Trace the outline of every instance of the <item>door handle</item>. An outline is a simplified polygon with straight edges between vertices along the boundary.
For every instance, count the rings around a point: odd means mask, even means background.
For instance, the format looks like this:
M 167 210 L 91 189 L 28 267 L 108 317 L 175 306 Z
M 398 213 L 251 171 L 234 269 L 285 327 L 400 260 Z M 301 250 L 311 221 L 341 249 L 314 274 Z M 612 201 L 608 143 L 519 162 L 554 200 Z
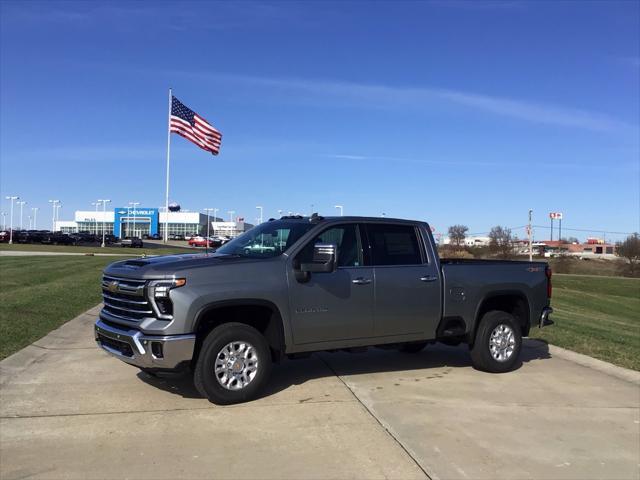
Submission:
M 366 279 L 362 277 L 358 277 L 358 278 L 352 280 L 352 283 L 358 285 L 366 285 L 371 283 L 371 279 Z
M 434 275 L 427 275 L 420 277 L 420 280 L 424 282 L 432 282 L 438 280 L 438 277 Z

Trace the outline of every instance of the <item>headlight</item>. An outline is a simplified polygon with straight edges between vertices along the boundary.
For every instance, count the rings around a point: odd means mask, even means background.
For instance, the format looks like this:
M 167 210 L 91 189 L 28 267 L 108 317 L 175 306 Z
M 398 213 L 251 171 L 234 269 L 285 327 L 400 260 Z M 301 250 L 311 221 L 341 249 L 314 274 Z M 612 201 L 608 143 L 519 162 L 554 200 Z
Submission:
M 171 289 L 177 288 L 186 285 L 186 278 L 179 278 L 171 280 L 153 280 L 149 283 L 149 287 L 152 297 L 155 298 L 168 297 Z
M 170 290 L 186 285 L 186 279 L 182 278 L 177 278 L 170 280 L 153 280 L 149 282 L 148 289 L 150 300 L 158 317 L 162 319 L 171 319 L 173 314 L 173 305 L 169 295 Z

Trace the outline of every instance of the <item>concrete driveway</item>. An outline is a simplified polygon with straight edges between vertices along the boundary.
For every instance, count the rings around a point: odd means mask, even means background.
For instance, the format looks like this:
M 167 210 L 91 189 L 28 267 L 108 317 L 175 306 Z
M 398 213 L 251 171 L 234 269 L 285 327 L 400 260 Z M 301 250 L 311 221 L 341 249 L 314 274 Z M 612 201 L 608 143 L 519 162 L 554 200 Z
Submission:
M 0 478 L 152 478 L 337 478 L 500 478 L 509 479 L 532 478 L 640 478 L 640 375 L 557 350 L 537 341 L 526 341 L 522 366 L 515 372 L 498 376 L 472 370 L 465 347 L 432 346 L 416 356 L 377 350 L 364 354 L 319 354 L 305 360 L 288 361 L 274 369 L 270 390 L 262 399 L 246 404 L 227 407 L 214 406 L 197 395 L 188 377 L 153 378 L 100 352 L 93 343 L 92 325 L 97 315 L 97 307 L 0 363 Z

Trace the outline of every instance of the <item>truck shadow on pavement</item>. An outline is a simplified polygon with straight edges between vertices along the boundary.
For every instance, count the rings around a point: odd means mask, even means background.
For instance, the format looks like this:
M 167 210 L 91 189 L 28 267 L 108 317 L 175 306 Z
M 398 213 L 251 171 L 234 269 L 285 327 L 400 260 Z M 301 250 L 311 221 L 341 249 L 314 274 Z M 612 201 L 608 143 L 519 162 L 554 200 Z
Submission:
M 471 361 L 467 346 L 452 347 L 441 344 L 428 345 L 422 352 L 415 354 L 408 354 L 396 351 L 371 348 L 366 353 L 326 352 L 315 353 L 307 358 L 296 360 L 286 360 L 274 365 L 270 379 L 260 398 L 271 396 L 296 385 L 300 385 L 315 379 L 334 376 L 346 376 L 368 374 L 397 372 L 401 377 L 417 376 L 416 371 L 422 371 L 419 376 L 425 379 L 440 378 L 454 369 L 471 368 Z M 154 376 L 139 371 L 138 377 L 141 381 L 160 389 L 187 398 L 203 398 L 195 388 L 191 373 L 175 374 L 162 374 Z M 520 360 L 515 369 L 517 371 L 524 363 L 551 358 L 547 343 L 538 339 L 524 339 Z

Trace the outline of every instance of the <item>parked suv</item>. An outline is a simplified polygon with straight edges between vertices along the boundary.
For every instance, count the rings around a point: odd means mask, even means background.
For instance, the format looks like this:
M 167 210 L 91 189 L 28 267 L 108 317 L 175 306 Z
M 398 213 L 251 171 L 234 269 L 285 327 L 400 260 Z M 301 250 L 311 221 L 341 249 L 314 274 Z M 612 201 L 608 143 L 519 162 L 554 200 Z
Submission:
M 283 217 L 257 226 L 208 255 L 188 254 L 121 261 L 106 267 L 103 279 L 104 305 L 94 329 L 98 346 L 116 357 L 151 373 L 191 368 L 197 390 L 214 403 L 225 404 L 245 401 L 256 397 L 267 383 L 272 363 L 289 356 L 330 349 L 361 349 L 368 346 L 394 346 L 405 352 L 419 352 L 429 343 L 469 344 L 473 366 L 487 372 L 506 372 L 517 366 L 523 339 L 532 327 L 550 325 L 551 270 L 542 262 L 439 259 L 429 225 L 419 221 L 357 217 Z
M 136 237 L 126 237 L 120 241 L 122 247 L 141 248 L 143 247 L 143 242 L 140 238 Z

